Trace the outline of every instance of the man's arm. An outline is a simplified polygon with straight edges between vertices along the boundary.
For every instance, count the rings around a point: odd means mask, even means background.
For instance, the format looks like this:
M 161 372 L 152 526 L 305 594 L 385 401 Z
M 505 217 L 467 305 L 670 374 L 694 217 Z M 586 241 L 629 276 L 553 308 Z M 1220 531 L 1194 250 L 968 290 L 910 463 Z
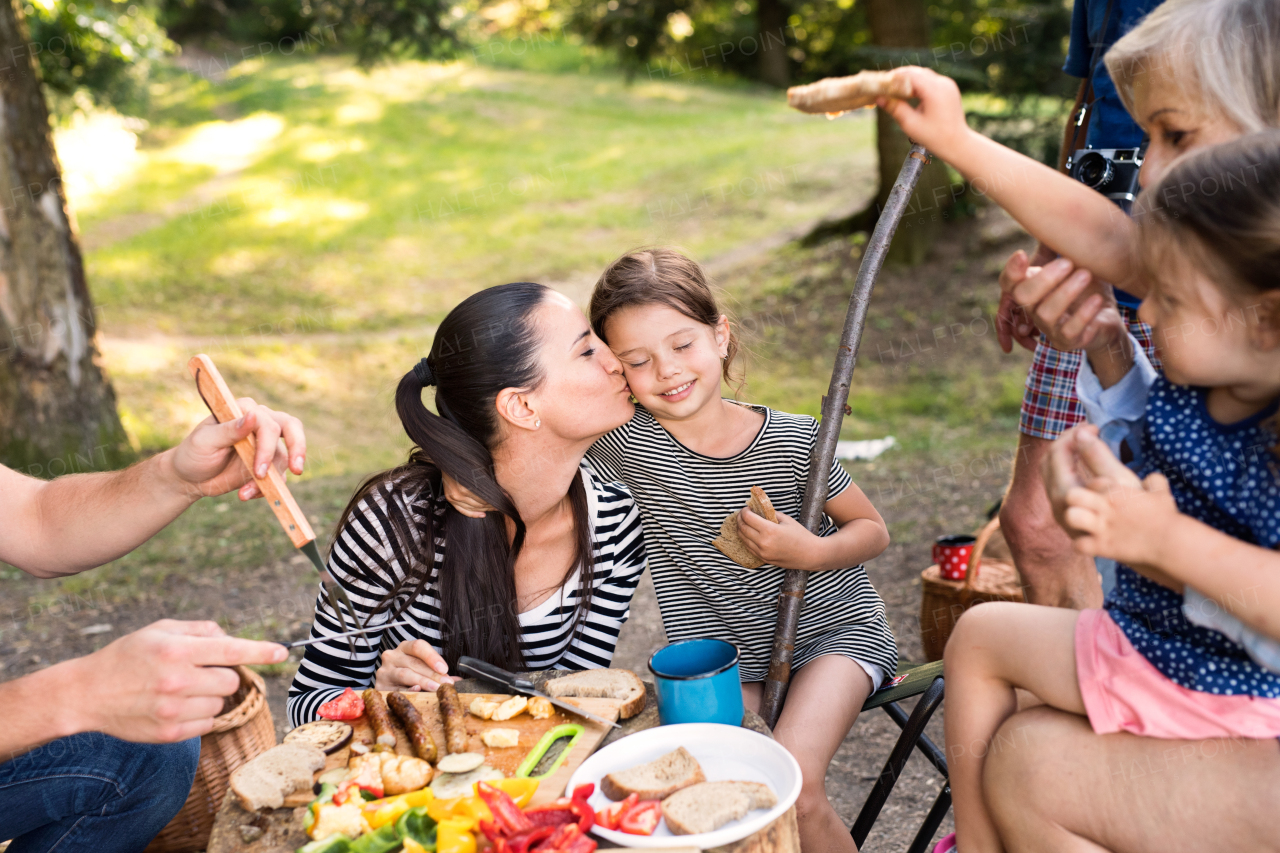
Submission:
M 0 707 L 4 708 L 4 725 L 0 727 L 0 764 L 52 740 L 81 732 L 98 731 L 133 742 L 173 742 L 208 733 L 222 708 L 223 698 L 239 688 L 239 676 L 229 667 L 238 664 L 280 663 L 287 658 L 287 650 L 280 644 L 227 637 L 215 623 L 163 620 L 117 640 L 88 656 L 65 661 L 40 671 L 0 685 Z
M 251 434 L 257 439 L 256 469 L 261 477 L 273 460 L 283 469 L 287 456 L 278 446 L 283 435 L 290 470 L 301 474 L 305 458 L 305 439 L 298 419 L 257 405 L 247 398 L 240 401 L 247 414 L 237 421 L 219 425 L 210 418 L 203 422 L 178 446 L 120 471 L 71 475 L 43 482 L 0 465 L 0 558 L 38 577 L 49 578 L 73 574 L 107 563 L 131 551 L 167 525 L 200 497 L 218 495 L 239 488 L 243 500 L 259 496 L 258 490 L 232 448 L 237 441 Z

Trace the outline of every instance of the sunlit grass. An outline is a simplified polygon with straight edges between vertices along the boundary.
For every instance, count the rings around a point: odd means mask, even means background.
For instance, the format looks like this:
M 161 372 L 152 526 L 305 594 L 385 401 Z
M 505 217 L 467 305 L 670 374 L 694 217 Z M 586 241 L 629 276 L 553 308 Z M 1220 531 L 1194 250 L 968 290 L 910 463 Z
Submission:
M 816 217 L 838 202 L 870 193 L 871 124 L 863 117 L 831 124 L 789 111 L 777 93 L 738 85 L 717 87 L 656 81 L 627 86 L 615 73 L 549 74 L 471 64 L 396 63 L 364 74 L 342 57 L 242 62 L 219 84 L 191 80 L 188 101 L 175 96 L 182 80 L 163 80 L 129 179 L 85 202 L 84 225 L 90 277 L 110 335 L 146 333 L 227 334 L 293 310 L 328 312 L 336 330 L 384 330 L 438 320 L 449 307 L 478 288 L 514 279 L 559 280 L 593 273 L 619 252 L 640 243 L 679 242 L 702 260 Z M 144 229 L 120 229 L 125 238 L 110 241 L 116 210 L 170 215 Z M 185 178 L 164 183 L 156 177 L 185 171 Z

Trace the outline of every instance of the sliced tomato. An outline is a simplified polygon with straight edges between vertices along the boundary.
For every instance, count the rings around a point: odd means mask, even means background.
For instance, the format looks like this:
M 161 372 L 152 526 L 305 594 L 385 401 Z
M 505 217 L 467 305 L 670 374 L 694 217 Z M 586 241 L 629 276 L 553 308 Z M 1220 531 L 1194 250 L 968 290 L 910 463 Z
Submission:
M 355 720 L 364 714 L 364 702 L 362 696 L 350 688 L 346 688 L 341 695 L 327 703 L 322 704 L 316 712 L 319 717 L 332 720 Z
M 596 813 L 596 822 L 601 826 L 610 830 L 617 830 L 622 816 L 638 803 L 638 794 L 632 793 L 622 801 L 613 803 Z
M 637 835 L 652 835 L 662 818 L 660 801 L 643 801 L 635 804 L 621 816 L 618 828 L 625 833 Z

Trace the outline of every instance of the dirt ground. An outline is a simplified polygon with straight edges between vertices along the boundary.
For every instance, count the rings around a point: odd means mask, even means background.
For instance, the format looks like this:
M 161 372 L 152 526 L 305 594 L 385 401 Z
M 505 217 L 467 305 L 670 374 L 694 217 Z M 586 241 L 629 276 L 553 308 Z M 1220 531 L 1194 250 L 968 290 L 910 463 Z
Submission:
M 198 574 L 172 573 L 157 585 L 118 595 L 110 586 L 85 583 L 69 593 L 0 565 L 4 593 L 0 616 L 0 679 L 11 679 L 68 658 L 85 654 L 158 618 L 217 619 L 230 631 L 259 636 L 300 637 L 308 630 L 315 591 L 315 574 L 300 555 L 246 572 L 223 573 L 214 565 Z M 928 564 L 931 539 L 941 534 L 974 531 L 1004 490 L 1016 435 L 1016 416 L 993 420 L 968 433 L 940 417 L 934 445 L 918 451 L 895 449 L 871 463 L 851 463 L 848 469 L 888 521 L 893 541 L 886 552 L 868 564 L 868 573 L 884 600 L 904 660 L 922 660 L 918 627 L 919 574 Z M 995 270 L 1012 249 L 1027 242 L 995 218 L 970 220 L 947 231 L 926 263 L 910 270 L 886 270 L 879 286 L 863 348 L 865 381 L 880 386 L 893 383 L 893 364 L 874 363 L 865 353 L 883 353 L 914 328 L 931 329 L 938 320 L 920 308 L 945 294 L 967 320 L 995 308 Z M 834 759 L 827 777 L 828 795 L 847 824 L 853 821 L 898 735 L 897 727 L 878 710 L 859 719 Z M 823 308 L 810 313 L 810 320 L 787 329 L 779 345 L 799 347 L 839 326 L 856 262 L 845 242 L 812 252 L 812 262 L 822 269 L 796 297 Z M 914 755 L 865 846 L 868 851 L 892 851 L 906 848 L 942 784 L 939 776 L 920 756 Z M 620 639 L 615 664 L 647 675 L 646 658 L 665 641 L 652 586 L 646 575 Z M 942 368 L 938 394 L 951 393 L 947 385 L 968 376 L 1024 371 L 1030 355 L 1000 356 L 993 333 L 959 342 Z M 294 665 L 286 664 L 265 675 L 278 733 L 286 730 L 284 702 Z M 929 729 L 936 743 L 943 744 L 940 714 Z

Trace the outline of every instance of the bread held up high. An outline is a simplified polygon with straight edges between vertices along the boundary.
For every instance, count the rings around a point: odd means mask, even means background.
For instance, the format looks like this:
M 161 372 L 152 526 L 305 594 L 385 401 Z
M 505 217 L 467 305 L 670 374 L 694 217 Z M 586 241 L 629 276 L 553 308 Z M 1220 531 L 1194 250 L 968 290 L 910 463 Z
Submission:
M 712 544 L 733 561 L 747 568 L 758 568 L 765 563 L 750 550 L 740 536 L 738 524 L 738 513 L 734 512 L 723 520 L 719 535 Z M 777 523 L 777 514 L 767 495 L 762 488 L 752 485 L 750 498 L 745 506 L 753 512 L 771 522 Z
M 808 113 L 838 113 L 875 105 L 878 97 L 905 99 L 914 97 L 912 83 L 898 68 L 893 71 L 864 71 L 851 76 L 825 79 L 806 85 L 789 88 L 787 93 L 789 106 Z

